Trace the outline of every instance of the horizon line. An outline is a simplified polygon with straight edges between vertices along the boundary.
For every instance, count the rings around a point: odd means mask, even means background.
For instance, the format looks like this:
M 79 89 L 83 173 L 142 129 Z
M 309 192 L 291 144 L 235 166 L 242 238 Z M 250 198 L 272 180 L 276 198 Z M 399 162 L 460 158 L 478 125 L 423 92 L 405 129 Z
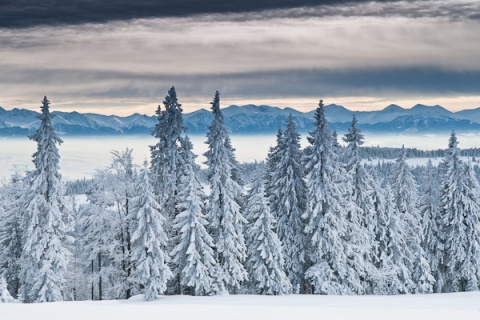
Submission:
M 403 110 L 410 110 L 418 106 L 421 106 L 429 108 L 434 108 L 438 107 L 454 114 L 460 112 L 480 109 L 480 107 L 468 108 L 455 111 L 450 110 L 438 104 L 433 105 L 429 105 L 418 103 L 410 107 L 403 107 L 398 104 L 392 103 L 382 108 L 369 110 L 352 110 L 342 104 L 330 103 L 325 105 L 325 107 L 337 106 L 353 113 L 366 113 L 383 111 L 390 107 L 397 107 Z M 90 111 L 84 112 L 77 110 L 67 111 L 63 108 L 57 109 L 55 107 L 55 103 L 51 103 L 51 112 L 73 113 L 86 114 L 97 114 L 106 116 L 127 117 L 138 114 L 151 117 L 155 115 L 155 111 L 150 115 L 146 113 L 134 112 L 127 115 L 120 115 L 113 113 L 92 112 Z M 250 106 L 257 107 L 268 107 L 282 110 L 291 109 L 304 114 L 314 111 L 316 108 L 306 111 L 302 111 L 297 108 L 289 106 L 281 107 L 276 105 L 248 103 L 246 104 L 229 104 L 228 106 L 220 108 L 223 110 L 232 107 L 238 107 L 242 108 Z M 9 108 L 8 109 L 0 105 L 0 109 L 5 111 L 22 110 L 26 110 L 39 113 L 36 109 L 28 107 L 21 108 L 17 107 Z M 192 111 L 186 112 L 184 110 L 183 114 L 189 114 L 204 110 L 210 112 L 208 108 L 199 108 Z M 40 103 L 37 108 L 41 108 Z

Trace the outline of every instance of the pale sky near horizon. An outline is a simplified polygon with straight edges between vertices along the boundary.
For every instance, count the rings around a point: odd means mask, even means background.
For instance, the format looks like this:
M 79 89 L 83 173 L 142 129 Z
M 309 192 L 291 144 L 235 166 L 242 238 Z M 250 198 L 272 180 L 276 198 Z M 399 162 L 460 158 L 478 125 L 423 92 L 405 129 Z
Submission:
M 382 109 L 393 103 L 409 109 L 416 104 L 440 105 L 452 111 L 480 108 L 480 1 L 468 0 L 409 1 L 281 0 L 233 0 L 228 2 L 181 0 L 176 1 L 122 0 L 78 0 L 76 7 L 69 7 L 61 0 L 5 0 L 0 3 L 0 106 L 7 109 L 22 108 L 37 110 L 44 95 L 48 96 L 54 110 L 126 115 L 136 112 L 152 115 L 173 84 L 186 113 L 201 108 L 207 109 L 216 89 L 221 92 L 222 106 L 252 104 L 294 108 L 303 111 L 313 110 L 321 97 L 328 104 L 333 103 L 361 111 Z

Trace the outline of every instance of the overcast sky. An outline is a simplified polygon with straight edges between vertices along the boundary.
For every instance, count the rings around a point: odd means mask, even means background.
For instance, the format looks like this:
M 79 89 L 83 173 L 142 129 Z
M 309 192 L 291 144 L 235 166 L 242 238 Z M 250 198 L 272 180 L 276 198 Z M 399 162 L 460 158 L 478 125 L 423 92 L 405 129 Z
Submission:
M 223 107 L 232 104 L 266 104 L 308 110 L 314 109 L 319 98 L 357 110 L 380 109 L 392 103 L 408 108 L 417 103 L 432 105 L 438 104 L 452 110 L 480 107 L 480 1 L 470 0 L 413 1 L 380 1 L 242 0 L 219 1 L 181 0 L 172 1 L 162 0 L 74 0 L 1 0 L 0 5 L 0 106 L 9 109 L 14 107 L 37 109 L 44 94 L 48 96 L 54 110 L 89 112 L 126 115 L 135 112 L 152 114 L 165 95 L 170 86 L 174 85 L 186 112 L 208 107 L 216 89 L 221 92 Z

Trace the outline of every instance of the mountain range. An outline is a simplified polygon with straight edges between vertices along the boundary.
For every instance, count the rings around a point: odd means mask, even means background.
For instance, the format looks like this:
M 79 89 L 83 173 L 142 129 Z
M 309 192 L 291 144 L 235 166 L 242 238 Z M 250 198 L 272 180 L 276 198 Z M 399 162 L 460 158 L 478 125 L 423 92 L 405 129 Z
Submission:
M 413 133 L 442 132 L 454 130 L 458 132 L 480 131 L 480 108 L 456 112 L 452 112 L 440 106 L 429 106 L 418 104 L 408 110 L 396 105 L 391 105 L 382 110 L 372 111 L 352 111 L 338 105 L 333 104 L 325 106 L 325 112 L 331 128 L 343 133 L 348 127 L 355 113 L 360 128 L 367 132 L 392 133 Z M 63 135 L 108 135 L 131 134 L 148 134 L 152 131 L 157 120 L 155 116 L 142 115 L 137 113 L 124 117 L 91 113 L 66 112 L 54 111 L 53 123 L 56 131 Z M 281 109 L 277 107 L 249 105 L 241 106 L 232 105 L 226 108 L 222 109 L 227 127 L 232 134 L 250 134 L 275 133 L 280 126 L 284 126 L 287 118 L 291 114 L 300 132 L 304 133 L 313 129 L 313 116 L 315 111 L 303 112 L 290 108 Z M 18 109 L 6 110 L 0 107 L 0 136 L 23 136 L 33 133 L 39 124 L 38 112 L 25 109 Z M 212 119 L 211 113 L 205 109 L 201 109 L 184 115 L 184 122 L 188 129 L 188 134 L 205 134 Z

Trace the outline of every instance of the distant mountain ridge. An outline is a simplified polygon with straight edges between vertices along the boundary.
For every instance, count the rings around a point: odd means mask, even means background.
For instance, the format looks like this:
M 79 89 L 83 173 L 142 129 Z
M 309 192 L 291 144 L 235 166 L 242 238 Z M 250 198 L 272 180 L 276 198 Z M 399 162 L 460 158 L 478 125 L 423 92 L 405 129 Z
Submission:
M 351 111 L 340 105 L 331 104 L 325 107 L 325 112 L 331 128 L 342 132 L 347 129 L 354 113 L 357 117 L 360 128 L 367 132 L 399 133 L 430 132 L 442 132 L 454 130 L 459 132 L 480 131 L 480 108 L 460 111 L 452 112 L 440 106 L 429 106 L 418 104 L 410 109 L 406 109 L 396 105 L 391 105 L 381 110 L 373 111 Z M 53 111 L 53 123 L 56 130 L 62 135 L 109 135 L 132 134 L 148 134 L 152 131 L 157 120 L 155 116 L 142 115 L 137 113 L 124 117 L 91 113 L 67 112 Z M 265 105 L 250 105 L 240 106 L 232 105 L 226 108 L 222 109 L 227 127 L 233 134 L 252 134 L 273 133 L 286 122 L 287 118 L 291 114 L 300 132 L 304 133 L 313 129 L 313 116 L 315 111 L 303 112 L 290 108 L 283 109 Z M 40 114 L 32 110 L 19 109 L 6 110 L 0 107 L 0 136 L 22 136 L 30 134 L 38 127 L 39 121 L 36 117 Z M 189 134 L 205 134 L 212 119 L 212 114 L 204 108 L 190 113 L 184 114 L 184 121 Z

